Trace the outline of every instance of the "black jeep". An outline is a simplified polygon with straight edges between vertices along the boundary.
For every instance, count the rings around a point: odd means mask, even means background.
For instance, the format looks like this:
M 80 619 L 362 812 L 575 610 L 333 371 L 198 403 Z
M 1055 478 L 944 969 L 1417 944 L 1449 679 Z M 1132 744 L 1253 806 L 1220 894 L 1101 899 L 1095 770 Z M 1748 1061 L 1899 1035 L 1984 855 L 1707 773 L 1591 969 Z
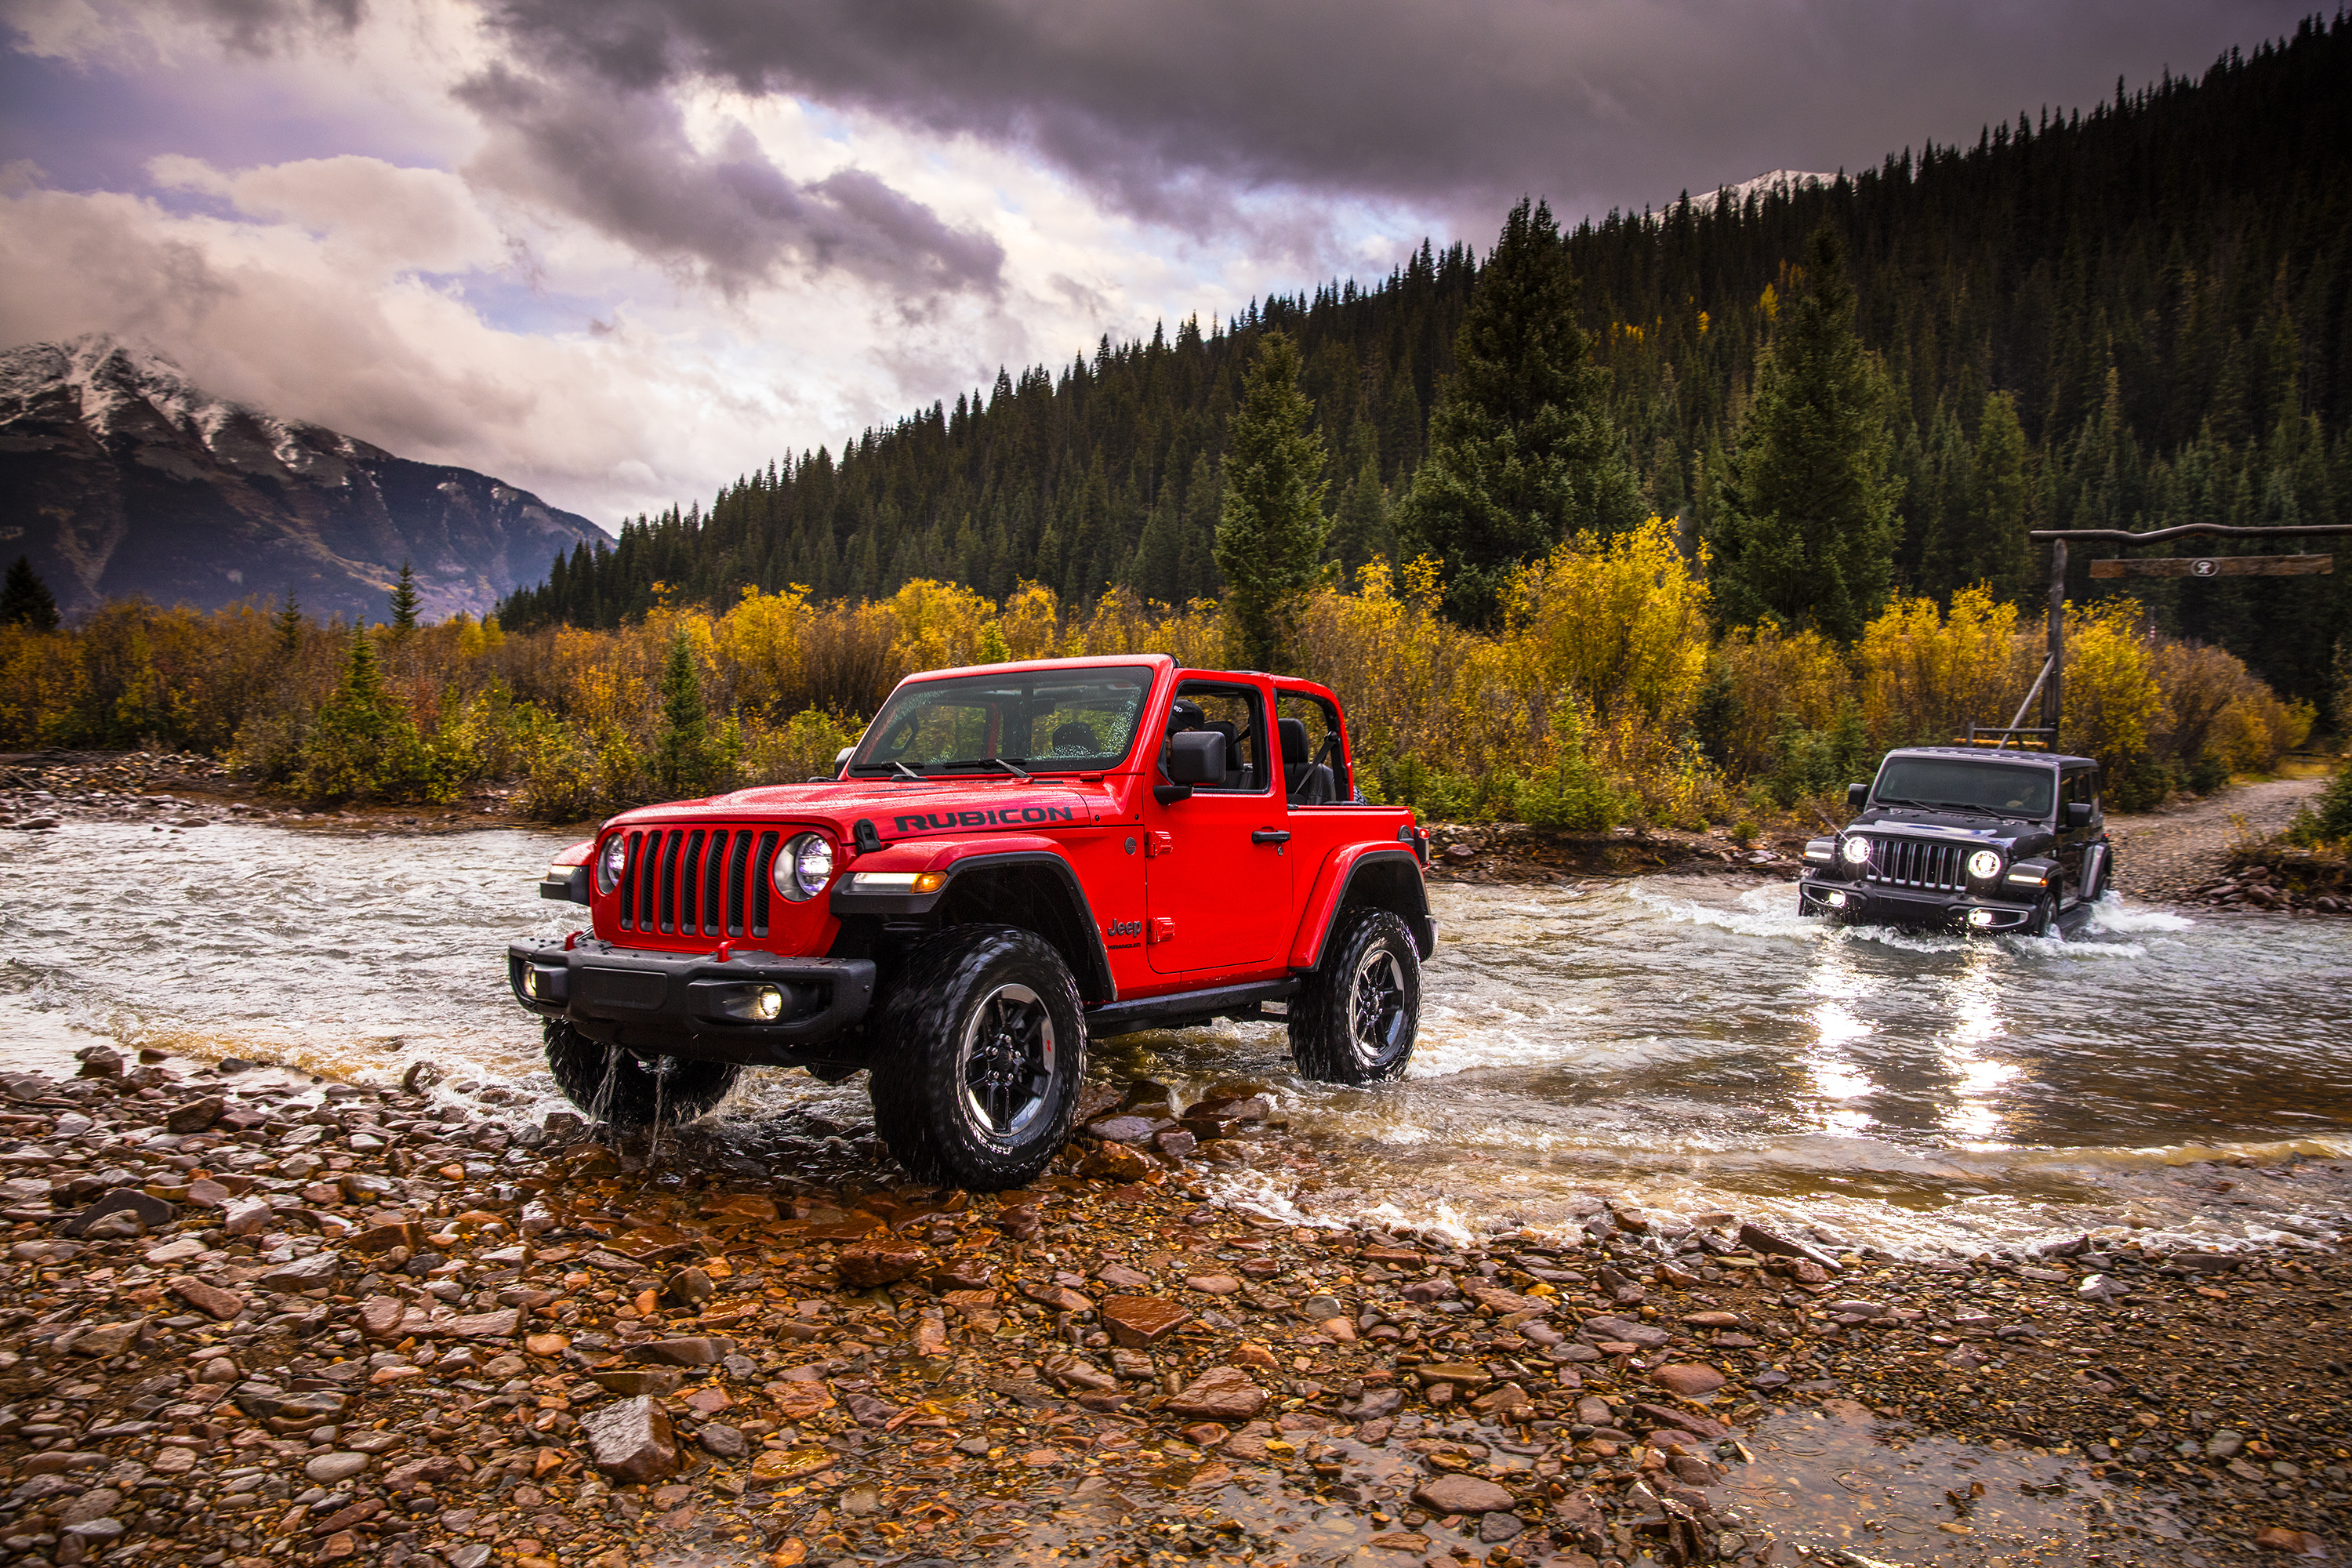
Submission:
M 1798 912 L 1853 922 L 2042 935 L 2082 923 L 2095 900 L 2115 885 L 2114 854 L 2105 834 L 2096 762 L 2082 757 L 1957 746 L 1905 748 L 1886 753 L 1872 784 L 1849 786 L 1849 805 L 1860 815 L 1836 836 L 1808 842 Z

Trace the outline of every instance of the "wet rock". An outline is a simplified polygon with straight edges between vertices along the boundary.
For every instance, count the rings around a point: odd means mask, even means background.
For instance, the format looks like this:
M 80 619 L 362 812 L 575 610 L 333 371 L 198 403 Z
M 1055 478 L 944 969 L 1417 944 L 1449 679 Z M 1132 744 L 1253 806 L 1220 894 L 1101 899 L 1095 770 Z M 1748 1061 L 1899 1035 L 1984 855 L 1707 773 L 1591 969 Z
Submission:
M 1502 1511 L 1487 1512 L 1481 1520 L 1477 1538 L 1482 1544 L 1495 1544 L 1511 1540 L 1519 1535 L 1526 1528 L 1525 1524 L 1513 1514 Z
M 701 1428 L 696 1439 L 703 1449 L 716 1458 L 729 1459 L 742 1458 L 749 1451 L 749 1441 L 738 1427 L 719 1423 L 707 1423 Z
M 1751 1222 L 1744 1222 L 1737 1235 L 1740 1245 L 1758 1254 L 1782 1257 L 1810 1261 L 1828 1274 L 1841 1273 L 1843 1265 L 1819 1248 Z
M 2322 1538 L 2310 1532 L 2280 1527 L 2270 1527 L 2261 1531 L 2254 1536 L 2254 1544 L 2262 1550 L 2311 1558 L 2326 1558 L 2328 1554 L 2327 1546 Z
M 688 1267 L 677 1269 L 664 1280 L 662 1288 L 663 1300 L 673 1306 L 697 1310 L 716 1293 L 717 1286 L 709 1274 L 699 1268 Z
M 1094 1179 L 1125 1183 L 1137 1182 L 1150 1173 L 1153 1165 L 1146 1157 L 1126 1143 L 1113 1142 L 1105 1143 L 1088 1154 L 1079 1166 L 1079 1174 Z
M 165 1115 L 164 1123 L 167 1131 L 184 1135 L 203 1131 L 212 1127 L 226 1109 L 226 1100 L 220 1096 L 206 1096 L 178 1105 Z
M 1184 1282 L 1188 1289 L 1205 1294 L 1220 1297 L 1231 1296 L 1240 1292 L 1241 1281 L 1230 1276 L 1211 1274 L 1188 1277 Z
M 93 1045 L 76 1050 L 75 1056 L 80 1066 L 76 1077 L 92 1079 L 122 1077 L 125 1059 L 121 1053 L 106 1046 Z
M 1677 1396 L 1688 1398 L 1705 1395 L 1723 1387 L 1727 1380 L 1722 1373 L 1714 1367 L 1701 1363 L 1677 1364 L 1659 1366 L 1649 1373 L 1652 1381 Z
M 88 1357 L 105 1358 L 121 1354 L 140 1335 L 144 1324 L 139 1321 L 98 1324 L 74 1331 L 69 1338 L 61 1337 L 58 1342 L 76 1354 Z
M 1198 1140 L 1193 1132 L 1180 1127 L 1162 1131 L 1155 1134 L 1152 1140 L 1153 1146 L 1160 1154 L 1171 1159 L 1180 1159 L 1192 1154 L 1196 1151 Z
M 647 1484 L 675 1472 L 679 1461 L 669 1419 L 650 1396 L 636 1396 L 588 1415 L 580 1421 L 580 1428 L 588 1442 L 593 1465 L 607 1476 L 633 1484 Z
M 1100 1307 L 1100 1317 L 1116 1344 L 1132 1349 L 1150 1346 L 1191 1321 L 1192 1314 L 1177 1304 L 1155 1297 L 1118 1296 L 1107 1299 Z
M 909 1243 L 885 1241 L 845 1247 L 836 1257 L 836 1270 L 845 1288 L 869 1289 L 905 1279 L 925 1269 L 931 1260 L 926 1249 Z
M 1514 1500 L 1507 1489 L 1491 1481 L 1460 1473 L 1437 1477 L 1419 1484 L 1412 1493 L 1412 1500 L 1432 1512 L 1450 1515 L 1507 1512 Z
M 1165 1127 L 1166 1122 L 1141 1116 L 1122 1115 L 1102 1119 L 1087 1125 L 1086 1131 L 1099 1139 L 1117 1143 L 1139 1143 L 1146 1142 Z
M 1270 1397 L 1267 1392 L 1251 1380 L 1247 1373 L 1236 1367 L 1215 1367 L 1200 1376 L 1170 1399 L 1168 1407 L 1172 1413 L 1230 1423 L 1249 1420 L 1264 1408 Z

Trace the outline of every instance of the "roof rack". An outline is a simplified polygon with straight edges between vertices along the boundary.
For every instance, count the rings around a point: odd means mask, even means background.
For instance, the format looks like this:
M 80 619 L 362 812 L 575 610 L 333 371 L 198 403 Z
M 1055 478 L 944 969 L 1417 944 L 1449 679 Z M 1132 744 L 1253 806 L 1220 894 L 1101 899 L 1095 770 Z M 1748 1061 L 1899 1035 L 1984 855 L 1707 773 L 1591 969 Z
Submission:
M 2048 752 L 2053 748 L 2056 733 L 2054 729 L 2044 727 L 1991 727 L 1970 724 L 1965 737 L 1956 739 L 1953 744 L 2001 749 L 2013 743 L 2021 750 L 2038 750 Z

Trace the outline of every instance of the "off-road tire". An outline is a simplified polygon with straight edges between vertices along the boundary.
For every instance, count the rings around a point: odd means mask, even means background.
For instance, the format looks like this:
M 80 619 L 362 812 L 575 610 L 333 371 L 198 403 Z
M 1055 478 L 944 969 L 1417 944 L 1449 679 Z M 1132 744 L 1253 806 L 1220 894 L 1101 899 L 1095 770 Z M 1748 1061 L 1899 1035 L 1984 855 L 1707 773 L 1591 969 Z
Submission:
M 1417 1037 L 1420 974 L 1418 952 L 1403 921 L 1390 910 L 1361 907 L 1343 911 L 1328 938 L 1324 958 L 1303 989 L 1290 999 L 1288 1031 L 1294 1060 L 1301 1075 L 1312 1080 L 1353 1085 L 1393 1081 L 1405 1072 Z
M 2058 903 L 2054 893 L 2044 891 L 2036 902 L 2026 922 L 2021 929 L 2021 934 L 2031 937 L 2048 937 L 2057 933 Z
M 602 1046 L 563 1023 L 551 1020 L 544 1025 L 545 1060 L 562 1092 L 582 1113 L 621 1131 L 635 1131 L 657 1125 L 677 1125 L 698 1119 L 716 1106 L 733 1086 L 741 1070 L 739 1065 L 669 1057 L 643 1059 L 620 1047 Z
M 918 1181 L 989 1192 L 1024 1185 L 1042 1173 L 1068 1137 L 1085 1070 L 1087 1035 L 1076 985 L 1059 952 L 1033 931 L 1009 927 L 963 925 L 928 938 L 910 952 L 886 997 L 877 1030 L 878 1058 L 869 1079 L 877 1131 L 908 1173 Z

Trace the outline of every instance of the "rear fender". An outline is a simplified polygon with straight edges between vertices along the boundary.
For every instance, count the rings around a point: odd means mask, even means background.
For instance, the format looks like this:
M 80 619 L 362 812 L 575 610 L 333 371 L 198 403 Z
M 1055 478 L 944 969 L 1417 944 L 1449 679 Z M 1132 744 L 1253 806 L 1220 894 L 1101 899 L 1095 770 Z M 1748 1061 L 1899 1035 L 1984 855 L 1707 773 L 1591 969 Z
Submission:
M 830 909 L 839 920 L 873 915 L 895 920 L 937 915 L 947 923 L 1003 923 L 1034 931 L 1061 952 L 1088 1005 L 1107 1004 L 1118 997 L 1107 950 L 1076 873 L 1053 840 L 1037 835 L 1003 834 L 976 839 L 903 841 L 857 858 L 833 891 Z M 868 890 L 857 888 L 860 874 L 940 878 L 937 885 L 920 892 L 912 886 Z
M 1288 963 L 1294 970 L 1311 970 L 1318 964 L 1330 930 L 1344 910 L 1360 906 L 1387 909 L 1403 920 L 1424 960 L 1434 951 L 1434 923 L 1430 915 L 1420 864 L 1412 850 L 1402 845 L 1375 842 L 1350 846 L 1335 852 L 1321 868 L 1307 899 Z

